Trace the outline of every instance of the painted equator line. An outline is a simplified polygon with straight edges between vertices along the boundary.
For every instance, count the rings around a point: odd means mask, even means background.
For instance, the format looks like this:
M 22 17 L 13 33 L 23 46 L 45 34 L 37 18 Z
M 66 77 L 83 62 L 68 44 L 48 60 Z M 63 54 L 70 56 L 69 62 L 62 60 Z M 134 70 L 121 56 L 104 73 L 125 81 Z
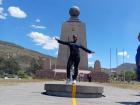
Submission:
M 77 105 L 76 96 L 76 85 L 74 83 L 72 86 L 72 105 Z

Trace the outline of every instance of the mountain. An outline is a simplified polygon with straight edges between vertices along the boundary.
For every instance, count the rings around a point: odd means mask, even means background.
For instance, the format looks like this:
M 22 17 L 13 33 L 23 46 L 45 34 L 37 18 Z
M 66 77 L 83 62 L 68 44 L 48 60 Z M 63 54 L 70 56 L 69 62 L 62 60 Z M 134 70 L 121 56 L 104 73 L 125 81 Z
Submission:
M 118 72 L 123 71 L 132 71 L 136 69 L 136 65 L 131 63 L 125 63 L 120 65 L 116 68 L 112 70 L 114 70 Z
M 24 48 L 24 47 L 17 45 L 16 44 L 4 41 L 0 41 L 0 57 L 7 58 L 10 56 L 11 56 L 16 59 L 17 63 L 18 62 L 22 69 L 25 69 L 29 67 L 31 63 L 32 60 L 34 59 L 38 59 L 39 57 L 50 58 L 51 58 L 52 64 L 53 65 L 55 65 L 56 59 L 57 58 L 47 55 L 43 54 L 39 52 Z
M 112 72 L 116 72 L 129 71 L 135 71 L 136 69 L 136 64 L 130 63 L 125 63 L 118 66 L 119 67 L 113 68 L 111 70 Z M 110 69 L 108 68 L 103 68 L 101 69 L 108 73 L 110 73 Z

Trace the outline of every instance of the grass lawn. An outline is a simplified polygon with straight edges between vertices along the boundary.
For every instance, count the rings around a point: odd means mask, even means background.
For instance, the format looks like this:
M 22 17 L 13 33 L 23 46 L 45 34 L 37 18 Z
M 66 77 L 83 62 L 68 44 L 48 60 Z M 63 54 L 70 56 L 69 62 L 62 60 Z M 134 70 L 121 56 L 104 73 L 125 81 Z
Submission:
M 6 80 L 2 78 L 0 78 L 0 87 L 2 85 L 6 86 L 11 85 L 15 85 L 20 83 L 24 83 L 37 82 L 44 82 L 49 80 L 46 79 L 20 79 L 22 80 L 14 79 L 8 79 Z
M 120 88 L 131 89 L 136 90 L 140 90 L 140 82 L 137 82 L 133 81 L 129 83 L 127 82 L 113 81 L 109 82 L 111 83 L 103 83 L 104 85 L 117 87 Z

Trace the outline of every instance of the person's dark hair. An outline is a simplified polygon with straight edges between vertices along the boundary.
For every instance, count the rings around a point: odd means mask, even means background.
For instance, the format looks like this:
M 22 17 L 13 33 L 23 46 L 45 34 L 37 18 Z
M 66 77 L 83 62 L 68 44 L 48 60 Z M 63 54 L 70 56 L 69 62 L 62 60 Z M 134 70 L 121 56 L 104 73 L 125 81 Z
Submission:
M 74 39 L 74 37 L 78 37 L 77 33 L 76 35 L 75 33 L 73 36 Z

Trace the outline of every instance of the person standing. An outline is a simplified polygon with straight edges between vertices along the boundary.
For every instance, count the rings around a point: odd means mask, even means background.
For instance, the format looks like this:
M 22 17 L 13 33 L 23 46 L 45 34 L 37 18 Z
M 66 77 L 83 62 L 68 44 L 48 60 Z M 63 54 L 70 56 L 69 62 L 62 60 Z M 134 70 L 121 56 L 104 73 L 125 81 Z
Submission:
M 92 79 L 91 74 L 89 74 L 87 75 L 88 81 L 89 82 L 91 82 Z
M 72 42 L 68 42 L 60 40 L 56 38 L 55 38 L 58 43 L 69 46 L 70 50 L 70 53 L 67 64 L 67 77 L 66 84 L 70 84 L 71 80 L 70 82 L 70 70 L 73 64 L 74 68 L 74 74 L 72 78 L 73 78 L 73 84 L 76 84 L 76 81 L 78 73 L 78 67 L 80 60 L 80 49 L 81 49 L 88 53 L 96 53 L 89 50 L 83 46 L 81 45 L 76 43 L 78 39 L 78 35 L 73 35 L 73 41 Z
M 137 70 L 136 68 L 137 81 L 139 81 L 140 83 L 140 44 L 137 49 L 136 58 L 136 62 Z M 140 32 L 138 36 L 138 41 L 140 41 Z

